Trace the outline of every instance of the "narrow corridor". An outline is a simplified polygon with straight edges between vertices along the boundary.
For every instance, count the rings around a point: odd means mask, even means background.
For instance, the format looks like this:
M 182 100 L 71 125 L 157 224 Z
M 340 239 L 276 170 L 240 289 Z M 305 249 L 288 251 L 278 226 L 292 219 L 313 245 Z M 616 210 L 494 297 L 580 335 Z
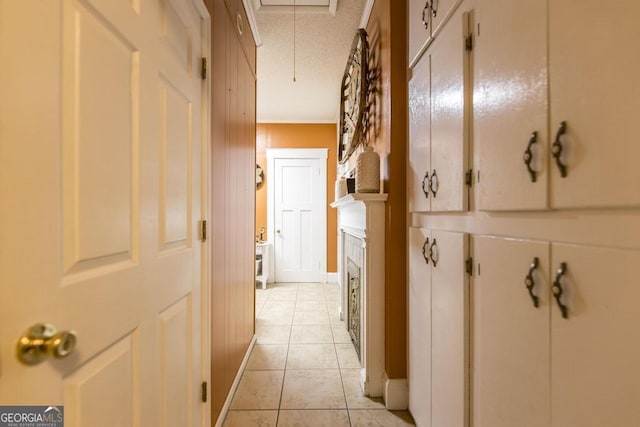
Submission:
M 339 320 L 340 290 L 336 284 L 295 283 L 269 284 L 266 290 L 256 289 L 256 331 L 257 341 L 246 367 L 224 424 L 225 427 L 274 426 L 334 427 L 365 426 L 380 426 L 389 427 L 414 425 L 408 411 L 387 411 L 381 398 L 369 398 L 364 396 L 359 385 L 360 364 L 343 322 Z

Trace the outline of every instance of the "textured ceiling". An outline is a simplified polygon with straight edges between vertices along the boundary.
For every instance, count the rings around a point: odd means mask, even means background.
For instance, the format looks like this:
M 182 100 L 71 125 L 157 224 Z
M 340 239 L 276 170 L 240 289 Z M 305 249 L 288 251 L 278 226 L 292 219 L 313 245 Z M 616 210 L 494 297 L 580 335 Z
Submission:
M 330 13 L 330 7 L 308 6 L 297 6 L 295 14 L 295 82 L 293 81 L 294 71 L 294 35 L 293 6 L 260 6 L 256 8 L 255 16 L 262 43 L 257 50 L 257 122 L 336 122 L 339 114 L 339 100 L 340 85 L 350 47 L 361 19 L 366 0 L 339 0 L 335 16 Z

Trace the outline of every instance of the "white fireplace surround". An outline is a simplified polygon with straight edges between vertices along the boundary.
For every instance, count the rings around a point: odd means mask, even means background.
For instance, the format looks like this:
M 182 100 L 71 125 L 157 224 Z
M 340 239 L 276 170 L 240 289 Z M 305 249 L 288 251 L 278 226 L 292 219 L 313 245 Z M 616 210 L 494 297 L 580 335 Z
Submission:
M 361 292 L 361 328 L 360 347 L 362 368 L 361 373 L 361 385 L 366 396 L 379 397 L 383 395 L 385 384 L 385 230 L 384 216 L 387 194 L 352 193 L 334 202 L 331 206 L 338 209 L 338 269 L 341 292 L 340 318 L 346 321 L 348 295 L 347 294 L 347 257 L 359 265 L 361 274 L 360 280 Z

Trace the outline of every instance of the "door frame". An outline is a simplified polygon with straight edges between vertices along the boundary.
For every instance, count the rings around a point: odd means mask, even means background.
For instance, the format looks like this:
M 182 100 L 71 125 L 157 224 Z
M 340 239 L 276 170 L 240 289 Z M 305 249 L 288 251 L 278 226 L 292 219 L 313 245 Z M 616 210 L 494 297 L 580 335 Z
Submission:
M 320 201 L 323 207 L 321 214 L 320 234 L 324 236 L 324 239 L 318 239 L 319 251 L 321 255 L 320 260 L 320 270 L 315 278 L 310 278 L 309 282 L 327 282 L 327 189 L 326 181 L 327 179 L 327 168 L 328 148 L 269 148 L 266 150 L 267 160 L 267 231 L 268 239 L 273 242 L 274 253 L 271 259 L 270 271 L 273 271 L 274 281 L 276 272 L 275 265 L 276 253 L 275 236 L 275 186 L 268 182 L 270 178 L 275 182 L 275 165 L 276 159 L 313 159 L 320 160 L 320 179 L 324 184 L 322 187 L 324 191 L 320 195 Z

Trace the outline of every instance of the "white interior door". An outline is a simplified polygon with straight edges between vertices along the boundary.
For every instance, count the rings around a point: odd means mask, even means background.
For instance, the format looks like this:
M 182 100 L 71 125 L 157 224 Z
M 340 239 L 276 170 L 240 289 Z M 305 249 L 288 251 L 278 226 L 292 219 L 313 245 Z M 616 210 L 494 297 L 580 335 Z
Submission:
M 318 158 L 289 158 L 275 157 L 273 163 L 273 192 L 274 232 L 269 234 L 274 238 L 275 280 L 279 282 L 315 282 L 326 281 L 326 160 Z
M 0 93 L 0 197 L 3 207 L 0 212 L 0 404 L 65 405 L 65 426 L 194 426 L 206 422 L 206 407 L 199 400 L 200 381 L 205 380 L 202 359 L 203 320 L 201 243 L 197 239 L 198 221 L 203 214 L 202 192 L 203 102 L 207 90 L 198 73 L 202 49 L 207 49 L 206 11 L 200 1 L 176 0 L 114 2 L 110 0 L 23 1 L 1 0 L 0 5 Z M 26 329 L 39 322 L 50 322 L 62 331 L 75 330 L 78 345 L 68 357 L 59 360 L 49 357 L 37 365 L 27 366 L 16 360 L 16 343 Z

